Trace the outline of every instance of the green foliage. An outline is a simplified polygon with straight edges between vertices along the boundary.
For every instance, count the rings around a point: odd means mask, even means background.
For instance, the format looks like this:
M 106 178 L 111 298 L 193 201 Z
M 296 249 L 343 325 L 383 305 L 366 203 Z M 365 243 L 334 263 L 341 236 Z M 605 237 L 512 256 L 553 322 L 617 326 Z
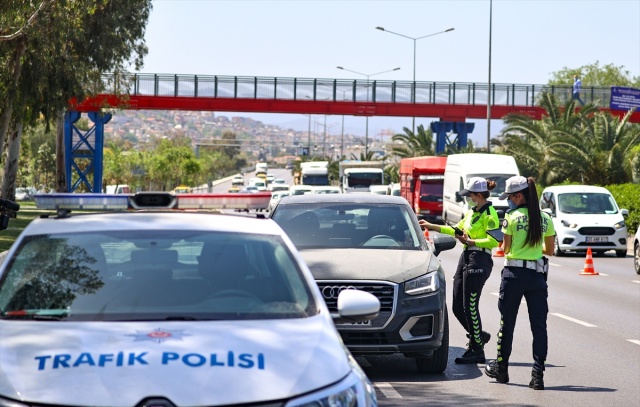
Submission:
M 599 61 L 594 62 L 596 63 L 586 65 L 576 68 L 571 68 L 565 67 L 558 71 L 551 73 L 552 77 L 547 84 L 552 85 L 566 85 L 571 86 L 573 83 L 573 74 L 579 75 L 584 86 L 617 86 L 640 87 L 640 76 L 633 77 L 629 71 L 624 69 L 624 66 L 617 66 L 610 64 L 600 66 Z
M 419 125 L 417 128 L 417 133 L 406 127 L 403 128 L 404 134 L 397 134 L 392 137 L 392 141 L 401 143 L 402 144 L 393 146 L 393 154 L 401 158 L 409 157 L 430 156 L 435 155 L 434 150 L 434 143 L 432 130 L 430 129 L 425 130 L 423 125 Z
M 629 210 L 629 215 L 625 220 L 629 233 L 633 235 L 640 225 L 640 185 L 636 184 L 627 183 L 623 184 L 607 185 L 606 187 L 611 193 L 615 199 L 619 207 Z

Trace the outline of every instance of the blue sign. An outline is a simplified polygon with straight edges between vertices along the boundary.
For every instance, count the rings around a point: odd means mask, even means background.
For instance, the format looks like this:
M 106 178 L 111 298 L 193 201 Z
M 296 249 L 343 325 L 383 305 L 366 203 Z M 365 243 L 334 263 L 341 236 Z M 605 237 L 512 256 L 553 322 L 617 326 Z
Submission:
M 621 110 L 629 110 L 633 108 L 640 109 L 640 89 L 625 87 L 611 87 L 610 109 Z

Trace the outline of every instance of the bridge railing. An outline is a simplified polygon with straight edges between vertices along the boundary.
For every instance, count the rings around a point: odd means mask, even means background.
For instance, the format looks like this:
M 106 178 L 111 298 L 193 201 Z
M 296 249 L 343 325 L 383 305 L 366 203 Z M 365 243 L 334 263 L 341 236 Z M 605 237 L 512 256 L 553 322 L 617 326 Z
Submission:
M 103 84 L 107 93 L 151 96 L 262 99 L 352 102 L 486 105 L 490 94 L 493 105 L 510 106 L 535 106 L 539 95 L 544 92 L 549 92 L 555 95 L 563 102 L 571 97 L 571 86 L 528 85 L 516 84 L 492 84 L 489 90 L 487 83 L 441 82 L 428 82 L 334 79 L 226 76 L 178 75 L 168 74 L 123 74 L 118 75 L 103 75 Z M 595 101 L 601 106 L 608 106 L 612 90 L 608 87 L 582 87 L 581 98 L 585 103 Z

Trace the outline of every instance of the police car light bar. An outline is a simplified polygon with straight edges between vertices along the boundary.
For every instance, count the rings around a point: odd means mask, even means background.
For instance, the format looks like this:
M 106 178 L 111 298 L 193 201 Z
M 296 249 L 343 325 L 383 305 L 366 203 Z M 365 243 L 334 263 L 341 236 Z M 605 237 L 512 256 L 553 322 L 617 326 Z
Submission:
M 121 211 L 130 209 L 141 210 L 175 209 L 186 210 L 239 209 L 267 209 L 271 196 L 270 192 L 251 193 L 199 194 L 180 194 L 176 195 L 166 192 L 142 192 L 135 194 L 69 193 L 37 194 L 33 197 L 37 208 L 55 210 Z

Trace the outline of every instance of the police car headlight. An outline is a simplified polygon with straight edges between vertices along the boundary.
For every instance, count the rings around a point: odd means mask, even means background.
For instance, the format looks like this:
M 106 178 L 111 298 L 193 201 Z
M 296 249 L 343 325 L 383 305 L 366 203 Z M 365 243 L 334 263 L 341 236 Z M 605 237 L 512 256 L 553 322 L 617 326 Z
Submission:
M 439 284 L 436 272 L 432 272 L 414 279 L 408 281 L 404 283 L 404 292 L 409 295 L 418 295 L 437 291 L 439 288 Z
M 0 397 L 0 407 L 29 407 L 29 405 L 27 404 L 20 403 L 16 401 L 11 400 Z
M 375 393 L 375 389 L 353 357 L 349 356 L 351 371 L 346 378 L 336 384 L 324 389 L 299 398 L 294 399 L 287 403 L 285 407 L 377 407 L 377 399 Z
M 626 225 L 624 221 L 621 221 L 619 222 L 615 224 L 614 223 L 614 228 L 616 229 L 620 229 L 625 228 Z

